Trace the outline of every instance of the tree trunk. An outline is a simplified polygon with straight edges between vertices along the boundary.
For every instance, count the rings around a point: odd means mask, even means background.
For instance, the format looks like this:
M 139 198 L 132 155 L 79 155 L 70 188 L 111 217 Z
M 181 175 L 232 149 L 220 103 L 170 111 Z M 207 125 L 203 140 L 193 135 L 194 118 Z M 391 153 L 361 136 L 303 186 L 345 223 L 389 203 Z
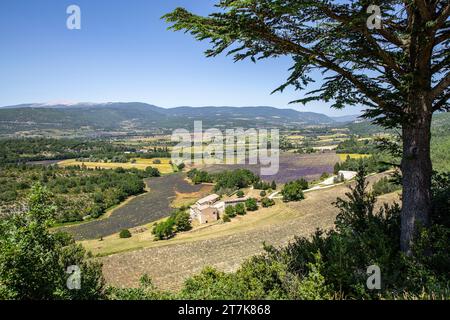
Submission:
M 402 132 L 403 138 L 403 157 L 401 166 L 403 178 L 403 203 L 401 217 L 401 250 L 408 255 L 412 255 L 411 246 L 416 235 L 418 226 L 428 227 L 431 211 L 431 187 L 432 165 L 430 154 L 431 126 L 432 115 L 431 108 L 431 103 L 428 99 L 426 93 L 423 94 L 416 92 L 410 101 L 410 109 L 416 116 L 408 123 L 403 124 Z

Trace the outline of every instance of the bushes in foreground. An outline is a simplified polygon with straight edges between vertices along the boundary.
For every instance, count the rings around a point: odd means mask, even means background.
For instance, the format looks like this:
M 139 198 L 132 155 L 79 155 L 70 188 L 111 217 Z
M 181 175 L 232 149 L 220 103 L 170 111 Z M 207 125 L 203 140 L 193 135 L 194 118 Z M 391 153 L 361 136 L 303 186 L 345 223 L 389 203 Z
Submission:
M 26 212 L 17 214 L 0 220 L 0 300 L 12 299 L 23 300 L 50 300 L 73 299 L 79 300 L 90 299 L 104 299 L 104 283 L 101 264 L 93 259 L 84 249 L 81 245 L 77 245 L 67 234 L 50 232 L 49 228 L 55 216 L 56 209 L 52 201 L 53 196 L 46 189 L 39 185 L 35 185 L 32 189 L 28 202 L 28 208 Z M 71 288 L 75 288 L 78 290 L 69 290 L 69 283 Z

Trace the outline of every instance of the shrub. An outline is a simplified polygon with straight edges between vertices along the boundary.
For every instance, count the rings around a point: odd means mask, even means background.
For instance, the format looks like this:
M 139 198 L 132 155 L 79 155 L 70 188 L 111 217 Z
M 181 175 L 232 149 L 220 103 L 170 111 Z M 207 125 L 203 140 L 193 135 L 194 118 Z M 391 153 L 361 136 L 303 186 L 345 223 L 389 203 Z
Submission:
M 244 196 L 244 192 L 241 190 L 237 191 L 237 194 L 236 194 L 238 198 L 243 198 Z
M 266 191 L 262 190 L 260 193 L 261 198 L 262 197 L 265 197 L 266 195 Z
M 152 233 L 155 237 L 155 240 L 163 240 L 172 238 L 175 234 L 175 223 L 174 219 L 171 217 L 166 220 L 166 221 L 155 224 L 153 228 Z
M 147 175 L 149 177 L 159 177 L 160 175 L 160 171 L 156 168 L 154 168 L 150 166 L 145 169 L 146 176 Z
M 226 214 L 231 218 L 235 217 L 236 215 L 236 208 L 234 206 L 230 205 L 228 206 L 226 206 L 225 210 L 225 214 Z
M 281 193 L 283 197 L 283 201 L 287 202 L 294 201 L 300 201 L 304 199 L 304 194 L 303 192 L 304 188 L 304 184 L 299 180 L 295 180 L 297 181 L 288 182 L 288 183 L 284 185 L 283 190 L 282 188 Z
M 101 264 L 93 259 L 84 249 L 81 245 L 76 244 L 70 236 L 64 233 L 51 231 L 49 229 L 56 211 L 53 201 L 53 195 L 45 188 L 40 185 L 34 185 L 28 201 L 28 210 L 22 214 L 4 218 L 0 222 L 0 300 L 10 299 L 21 300 L 91 300 L 104 298 L 104 283 Z M 66 284 L 68 276 L 66 272 L 68 267 L 74 265 L 78 266 L 82 275 L 82 284 L 80 290 L 69 290 Z
M 375 183 L 374 184 L 372 188 L 373 193 L 375 196 L 379 196 L 384 194 L 391 193 L 401 188 L 401 186 L 397 184 L 389 178 L 387 177 L 383 177 Z
M 277 187 L 277 185 L 275 181 L 272 181 L 271 185 L 271 189 L 275 191 Z
M 190 217 L 189 213 L 185 210 L 183 209 L 179 209 L 172 214 L 175 226 L 177 232 L 187 231 L 192 229 Z
M 326 172 L 322 173 L 322 174 L 320 178 L 320 180 L 325 180 L 329 178 L 330 176 L 330 174 Z
M 132 236 L 131 232 L 127 229 L 123 229 L 123 231 L 122 229 L 119 235 L 119 237 L 123 239 L 126 238 L 131 238 Z
M 161 164 L 161 160 L 159 159 L 155 159 L 151 162 L 154 164 Z
M 225 212 L 222 216 L 223 223 L 224 222 L 230 222 L 231 220 L 231 219 Z
M 242 203 L 238 203 L 235 207 L 235 211 L 237 215 L 245 215 L 246 213 L 246 209 L 244 204 Z
M 274 205 L 275 203 L 276 202 L 272 199 L 267 198 L 263 198 L 261 201 L 262 207 L 266 208 Z
M 254 211 L 258 210 L 258 207 L 256 199 L 252 198 L 250 198 L 245 201 L 245 206 L 248 211 Z

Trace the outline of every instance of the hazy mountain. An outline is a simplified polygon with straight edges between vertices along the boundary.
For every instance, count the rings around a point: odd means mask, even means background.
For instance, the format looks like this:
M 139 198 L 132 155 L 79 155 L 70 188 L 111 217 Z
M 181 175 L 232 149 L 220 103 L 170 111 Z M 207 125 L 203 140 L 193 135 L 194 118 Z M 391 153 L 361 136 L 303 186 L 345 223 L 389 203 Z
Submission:
M 123 132 L 140 131 L 159 129 L 190 128 L 195 120 L 202 120 L 205 127 L 299 127 L 312 125 L 330 124 L 336 122 L 331 118 L 323 114 L 308 112 L 299 112 L 292 109 L 279 109 L 271 107 L 203 107 L 199 108 L 187 107 L 180 107 L 167 109 L 143 103 L 80 103 L 76 104 L 24 104 L 0 108 L 0 134 L 13 133 L 26 131 L 47 130 L 76 130 L 82 128 L 97 131 L 119 131 Z
M 331 117 L 334 121 L 342 123 L 348 123 L 353 122 L 359 120 L 360 120 L 360 115 L 356 114 L 354 115 L 349 115 L 341 116 Z

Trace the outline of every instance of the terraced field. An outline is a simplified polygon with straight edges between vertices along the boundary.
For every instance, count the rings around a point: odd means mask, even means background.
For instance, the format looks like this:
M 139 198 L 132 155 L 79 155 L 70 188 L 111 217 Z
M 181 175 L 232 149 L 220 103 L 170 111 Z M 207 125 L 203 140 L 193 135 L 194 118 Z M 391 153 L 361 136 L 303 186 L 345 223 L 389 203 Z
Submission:
M 338 197 L 344 197 L 348 190 L 346 186 L 341 185 L 329 189 L 314 191 L 307 194 L 307 198 L 302 202 L 285 204 L 278 201 L 276 206 L 239 217 L 229 223 L 212 225 L 199 229 L 177 235 L 174 239 L 156 242 L 152 241 L 148 231 L 138 236 L 132 241 L 138 241 L 144 246 L 150 246 L 144 249 L 116 254 L 102 258 L 104 265 L 104 274 L 109 284 L 121 287 L 137 286 L 140 276 L 146 273 L 151 276 L 154 282 L 158 287 L 166 289 L 178 289 L 186 278 L 201 271 L 204 267 L 210 265 L 224 271 L 235 271 L 244 260 L 263 251 L 263 242 L 278 246 L 285 245 L 296 236 L 309 236 L 318 228 L 328 229 L 333 227 L 337 211 L 332 204 Z M 96 254 L 101 249 L 101 242 L 97 242 L 82 243 Z M 379 204 L 386 202 L 398 201 L 398 194 L 389 194 L 381 197 Z M 377 181 L 383 175 L 378 175 L 368 178 L 372 182 Z
M 113 211 L 109 217 L 85 223 L 63 228 L 68 232 L 74 236 L 76 240 L 92 239 L 96 239 L 116 233 L 125 228 L 131 228 L 144 225 L 168 216 L 172 212 L 171 203 L 178 193 L 190 193 L 197 192 L 203 187 L 200 185 L 194 186 L 185 181 L 183 174 L 179 173 L 155 178 L 146 179 L 146 183 L 150 191 L 131 200 L 125 205 L 120 207 Z

